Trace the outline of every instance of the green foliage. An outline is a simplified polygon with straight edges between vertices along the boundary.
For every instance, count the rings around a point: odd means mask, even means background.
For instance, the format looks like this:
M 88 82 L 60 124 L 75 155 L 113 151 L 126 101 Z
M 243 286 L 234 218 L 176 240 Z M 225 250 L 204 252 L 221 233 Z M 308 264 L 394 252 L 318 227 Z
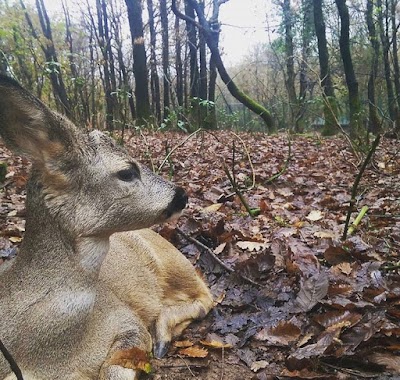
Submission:
M 169 108 L 168 109 L 168 114 L 167 118 L 164 119 L 159 128 L 159 130 L 176 129 L 180 130 L 186 133 L 188 133 L 188 123 L 182 120 L 183 111 L 182 107 L 178 107 L 177 109 Z

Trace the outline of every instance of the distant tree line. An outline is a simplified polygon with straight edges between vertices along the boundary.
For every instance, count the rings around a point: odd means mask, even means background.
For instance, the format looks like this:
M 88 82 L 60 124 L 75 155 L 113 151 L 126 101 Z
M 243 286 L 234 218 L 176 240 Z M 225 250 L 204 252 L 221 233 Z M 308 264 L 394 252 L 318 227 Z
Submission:
M 221 54 L 220 38 L 221 24 L 219 18 L 220 6 L 229 7 L 229 0 L 86 0 L 73 7 L 67 0 L 61 0 L 58 14 L 49 13 L 43 0 L 0 0 L 0 71 L 15 77 L 38 96 L 81 125 L 101 127 L 111 131 L 133 127 L 179 128 L 185 130 L 203 128 L 243 127 L 271 131 L 275 128 L 289 128 L 299 133 L 316 123 L 327 136 L 336 133 L 343 127 L 348 127 L 354 140 L 369 132 L 378 133 L 384 130 L 400 133 L 400 70 L 398 54 L 399 2 L 395 0 L 334 0 L 266 1 L 266 15 L 272 13 L 277 24 L 272 34 L 266 17 L 266 43 L 257 46 L 241 63 L 227 69 Z M 253 115 L 244 125 L 239 125 L 235 103 L 243 104 Z

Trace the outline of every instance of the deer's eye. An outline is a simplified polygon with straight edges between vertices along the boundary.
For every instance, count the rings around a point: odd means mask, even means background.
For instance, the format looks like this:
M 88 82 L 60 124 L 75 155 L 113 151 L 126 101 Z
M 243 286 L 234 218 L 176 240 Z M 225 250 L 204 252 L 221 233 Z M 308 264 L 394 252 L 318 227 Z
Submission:
M 140 178 L 140 173 L 139 169 L 136 164 L 133 164 L 132 163 L 131 168 L 118 171 L 117 174 L 118 179 L 125 182 L 131 182 L 135 180 Z

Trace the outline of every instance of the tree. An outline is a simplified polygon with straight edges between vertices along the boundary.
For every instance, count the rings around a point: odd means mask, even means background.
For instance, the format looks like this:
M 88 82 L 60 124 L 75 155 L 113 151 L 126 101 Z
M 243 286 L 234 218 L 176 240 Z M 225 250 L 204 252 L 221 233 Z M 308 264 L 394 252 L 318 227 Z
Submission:
M 125 0 L 127 7 L 132 42 L 133 58 L 133 71 L 135 79 L 135 87 L 136 109 L 138 121 L 140 123 L 146 122 L 150 116 L 150 106 L 148 88 L 148 74 L 146 58 L 146 52 L 144 44 L 142 13 L 141 0 Z
M 383 58 L 384 70 L 386 85 L 388 108 L 390 117 L 393 122 L 399 124 L 398 120 L 399 118 L 399 112 L 393 89 L 390 60 L 390 48 L 389 21 L 389 15 L 388 0 L 383 8 L 382 0 L 377 0 L 378 16 L 378 21 L 380 32 L 380 36 L 382 48 Z
M 294 56 L 293 33 L 293 26 L 294 16 L 292 12 L 290 4 L 290 0 L 284 0 L 282 3 L 283 19 L 285 34 L 286 75 L 285 81 L 291 113 L 291 125 L 293 125 L 296 132 L 302 132 L 298 130 L 298 125 L 296 121 L 298 113 L 298 102 L 296 93 L 295 82 Z
M 20 0 L 20 5 L 24 11 L 26 20 L 30 28 L 32 35 L 39 44 L 45 56 L 46 62 L 46 70 L 50 78 L 56 103 L 58 106 L 61 112 L 65 113 L 69 118 L 73 118 L 71 111 L 67 94 L 63 79 L 62 72 L 52 35 L 51 24 L 43 0 L 36 0 L 36 6 L 42 31 L 44 38 L 41 38 L 36 31 L 30 16 L 23 1 L 24 0 Z
M 182 14 L 176 7 L 176 0 L 172 0 L 172 8 L 175 14 L 193 25 L 198 27 L 204 35 L 207 44 L 214 58 L 216 66 L 222 80 L 226 85 L 231 94 L 244 105 L 263 119 L 268 130 L 272 132 L 273 126 L 273 118 L 268 110 L 256 102 L 239 89 L 227 72 L 220 55 L 218 45 L 216 45 L 215 41 L 212 37 L 212 32 L 203 12 L 201 10 L 199 5 L 196 0 L 186 0 L 186 3 L 190 5 L 196 12 L 199 22 L 198 24 L 195 19 Z
M 159 78 L 157 70 L 156 43 L 157 37 L 155 28 L 154 15 L 154 8 L 152 0 L 147 0 L 147 5 L 149 17 L 150 46 L 150 86 L 152 102 L 152 111 L 155 116 L 158 123 L 161 123 L 162 118 L 161 111 L 161 102 L 160 87 Z
M 350 114 L 350 133 L 353 138 L 360 137 L 362 132 L 361 127 L 361 108 L 359 96 L 358 85 L 353 66 L 350 48 L 350 22 L 348 8 L 346 4 L 346 0 L 335 0 L 338 9 L 341 25 L 339 44 L 345 75 L 348 91 L 348 95 Z
M 329 54 L 327 46 L 326 32 L 324 18 L 322 8 L 323 0 L 314 0 L 314 23 L 318 44 L 318 53 L 320 72 L 320 78 L 324 102 L 324 118 L 325 120 L 323 132 L 324 135 L 332 135 L 336 133 L 337 129 L 337 114 L 338 116 L 337 105 L 329 65 Z
M 375 7 L 374 0 L 367 0 L 366 19 L 368 30 L 369 39 L 371 46 L 371 63 L 368 84 L 368 96 L 369 118 L 369 129 L 374 133 L 378 133 L 381 128 L 381 124 L 378 117 L 376 102 L 375 97 L 375 81 L 378 73 L 379 53 L 379 43 L 373 16 L 375 12 Z
M 164 104 L 163 119 L 167 119 L 168 117 L 170 105 L 170 86 L 169 63 L 169 33 L 168 20 L 167 7 L 166 0 L 160 0 L 160 12 L 162 35 L 162 57 L 163 79 L 163 102 Z

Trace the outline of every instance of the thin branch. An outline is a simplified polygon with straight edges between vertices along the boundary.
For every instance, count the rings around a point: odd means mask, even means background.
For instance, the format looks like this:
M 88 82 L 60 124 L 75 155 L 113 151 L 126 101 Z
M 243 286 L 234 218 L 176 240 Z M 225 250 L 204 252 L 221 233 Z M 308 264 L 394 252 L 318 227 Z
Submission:
M 178 227 L 176 227 L 176 231 L 187 240 L 194 244 L 198 247 L 207 252 L 210 256 L 213 259 L 222 267 L 230 273 L 235 273 L 240 276 L 243 280 L 259 287 L 262 287 L 263 285 L 253 280 L 242 274 L 237 272 L 232 268 L 226 264 L 220 259 L 219 259 L 211 249 L 196 239 L 188 235 L 184 232 Z
M 22 373 L 18 365 L 11 354 L 6 348 L 0 339 L 0 352 L 2 353 L 9 364 L 11 369 L 14 373 L 16 376 L 17 380 L 24 380 L 22 374 Z
M 356 198 L 358 186 L 363 174 L 375 151 L 380 141 L 381 135 L 377 135 L 365 159 L 353 185 L 350 203 L 347 215 L 342 238 L 343 242 L 347 238 L 350 220 L 351 215 L 353 211 L 353 208 L 356 202 Z
M 198 129 L 192 133 L 185 139 L 180 143 L 175 146 L 171 149 L 157 169 L 156 173 L 159 173 L 163 167 L 175 150 L 182 146 L 191 138 L 199 132 L 204 130 L 201 128 Z
M 288 155 L 284 164 L 280 171 L 275 174 L 268 179 L 267 180 L 265 183 L 269 183 L 273 181 L 282 175 L 287 169 L 289 165 L 289 163 L 291 159 L 291 140 L 289 135 L 288 144 Z

